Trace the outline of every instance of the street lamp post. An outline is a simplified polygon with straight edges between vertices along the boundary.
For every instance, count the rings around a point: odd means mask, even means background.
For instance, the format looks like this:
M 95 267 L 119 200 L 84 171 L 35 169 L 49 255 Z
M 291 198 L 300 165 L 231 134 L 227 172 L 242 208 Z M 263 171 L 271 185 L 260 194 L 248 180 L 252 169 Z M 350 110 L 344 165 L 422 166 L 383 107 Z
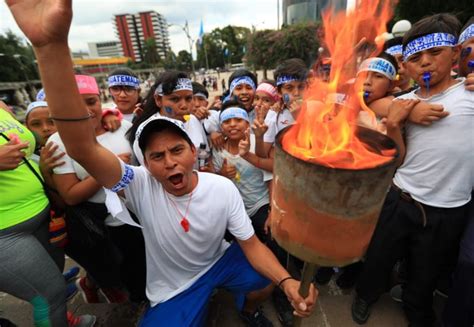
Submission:
M 168 26 L 177 26 L 181 28 L 185 34 L 188 40 L 190 52 L 191 62 L 192 71 L 193 79 L 195 79 L 195 70 L 193 58 L 193 53 L 192 49 L 193 45 L 193 40 L 190 35 L 189 33 L 189 29 L 188 22 L 187 19 L 184 26 L 182 26 L 178 24 L 168 24 Z

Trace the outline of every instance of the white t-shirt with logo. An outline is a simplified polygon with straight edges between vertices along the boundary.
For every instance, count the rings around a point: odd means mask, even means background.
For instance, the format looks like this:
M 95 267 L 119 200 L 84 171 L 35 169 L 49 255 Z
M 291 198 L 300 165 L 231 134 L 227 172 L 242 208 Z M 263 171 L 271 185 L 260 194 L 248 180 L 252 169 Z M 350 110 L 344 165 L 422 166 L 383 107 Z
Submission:
M 278 114 L 277 112 L 270 110 L 265 118 L 265 123 L 268 127 L 267 131 L 264 135 L 264 143 L 274 143 L 277 135 L 281 130 L 288 126 L 292 125 L 295 121 L 290 111 L 286 108 Z
M 429 103 L 441 104 L 450 113 L 447 117 L 435 122 L 430 126 L 407 123 L 405 127 L 406 149 L 406 158 L 395 174 L 394 183 L 403 190 L 411 194 L 414 199 L 424 204 L 436 207 L 447 208 L 460 207 L 471 200 L 471 192 L 474 186 L 474 92 L 466 91 L 463 78 L 454 85 L 443 92 L 427 99 L 418 97 L 414 91 L 399 97 L 405 99 L 420 99 Z
M 239 240 L 247 240 L 255 234 L 239 193 L 231 181 L 221 176 L 209 173 L 195 172 L 198 176 L 198 183 L 191 195 L 176 197 L 166 192 L 160 183 L 143 167 L 134 167 L 130 166 L 134 173 L 132 181 L 124 190 L 126 198 L 126 206 L 136 214 L 140 222 L 145 241 L 147 272 L 147 283 L 146 292 L 152 306 L 170 299 L 188 288 L 211 268 L 222 256 L 229 245 L 224 239 L 226 229 Z M 190 230 L 186 233 L 181 225 L 182 215 L 186 215 Z M 186 208 L 189 202 L 189 208 L 186 214 Z
M 128 129 L 133 125 L 127 121 L 122 120 L 121 127 L 114 132 L 107 132 L 96 137 L 98 142 L 103 146 L 115 154 L 129 153 L 132 154 L 132 150 L 130 144 L 125 135 Z M 58 167 L 54 168 L 54 173 L 59 175 L 72 173 L 76 174 L 77 178 L 82 181 L 91 175 L 78 163 L 74 160 L 66 153 L 61 159 L 65 164 Z M 62 152 L 66 152 L 65 146 L 57 132 L 48 139 L 48 143 L 52 142 L 58 145 L 58 149 L 55 154 L 56 155 Z M 98 192 L 88 199 L 89 202 L 98 203 L 105 203 L 106 196 L 103 188 L 101 188 Z M 106 218 L 105 223 L 109 226 L 119 226 L 124 224 L 110 215 Z

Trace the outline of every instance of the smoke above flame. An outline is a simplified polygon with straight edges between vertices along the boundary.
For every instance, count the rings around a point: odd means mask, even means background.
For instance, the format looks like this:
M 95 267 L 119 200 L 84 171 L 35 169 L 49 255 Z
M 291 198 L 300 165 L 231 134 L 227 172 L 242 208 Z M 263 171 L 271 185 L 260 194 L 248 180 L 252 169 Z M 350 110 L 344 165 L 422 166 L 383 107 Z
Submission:
M 323 14 L 324 44 L 331 56 L 331 69 L 329 82 L 315 76 L 310 78 L 297 121 L 283 137 L 282 144 L 285 151 L 297 158 L 331 167 L 349 169 L 363 169 L 375 167 L 389 161 L 393 158 L 394 152 L 380 153 L 361 141 L 356 137 L 357 121 L 360 110 L 364 110 L 373 116 L 372 112 L 364 104 L 361 84 L 355 83 L 357 66 L 365 57 L 373 57 L 381 51 L 384 42 L 383 38 L 377 37 L 386 31 L 386 24 L 392 16 L 394 1 L 374 0 L 362 0 L 357 2 L 356 9 L 346 14 L 342 12 L 335 15 L 330 9 Z

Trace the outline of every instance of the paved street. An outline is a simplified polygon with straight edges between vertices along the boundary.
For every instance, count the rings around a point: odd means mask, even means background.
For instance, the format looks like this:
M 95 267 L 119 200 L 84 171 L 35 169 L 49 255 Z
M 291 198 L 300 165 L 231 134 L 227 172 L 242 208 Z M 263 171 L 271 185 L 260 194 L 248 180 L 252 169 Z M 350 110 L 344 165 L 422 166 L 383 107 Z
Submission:
M 353 294 L 352 292 L 343 292 L 335 285 L 334 278 L 327 286 L 319 286 L 320 295 L 314 314 L 309 318 L 304 320 L 302 326 L 323 327 L 342 327 L 359 326 L 352 321 L 350 310 Z M 136 325 L 137 317 L 137 309 L 128 305 L 98 304 L 85 304 L 79 293 L 68 303 L 68 309 L 77 314 L 86 313 L 95 314 L 98 319 L 95 327 L 131 327 Z M 232 296 L 224 291 L 219 291 L 210 304 L 207 326 L 214 327 L 240 327 L 245 326 L 241 321 L 233 304 Z M 368 322 L 365 326 L 370 327 L 398 327 L 407 325 L 401 307 L 391 299 L 386 293 L 373 307 L 372 314 Z M 25 327 L 32 326 L 32 312 L 29 304 L 0 292 L 0 317 L 8 318 L 19 327 Z M 280 327 L 272 302 L 268 300 L 263 307 L 264 311 L 269 319 L 274 323 L 275 327 Z M 441 312 L 443 302 L 439 297 L 435 297 L 435 306 L 437 313 Z

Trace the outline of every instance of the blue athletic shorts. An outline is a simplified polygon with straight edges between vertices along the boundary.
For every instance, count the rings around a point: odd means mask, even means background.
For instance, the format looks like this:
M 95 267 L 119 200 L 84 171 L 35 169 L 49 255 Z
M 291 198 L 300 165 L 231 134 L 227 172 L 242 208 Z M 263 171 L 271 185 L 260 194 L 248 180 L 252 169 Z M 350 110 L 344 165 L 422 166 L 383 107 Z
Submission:
M 250 292 L 265 288 L 270 284 L 270 281 L 262 276 L 254 270 L 246 258 L 237 242 L 234 242 L 226 251 L 222 258 L 218 260 L 210 270 L 200 278 L 188 289 L 168 300 L 153 307 L 148 308 L 143 317 L 140 323 L 140 327 L 153 326 L 179 327 L 192 326 L 202 326 L 205 322 L 208 302 L 214 289 L 219 288 L 225 289 L 233 293 L 239 312 L 243 307 L 246 294 Z

